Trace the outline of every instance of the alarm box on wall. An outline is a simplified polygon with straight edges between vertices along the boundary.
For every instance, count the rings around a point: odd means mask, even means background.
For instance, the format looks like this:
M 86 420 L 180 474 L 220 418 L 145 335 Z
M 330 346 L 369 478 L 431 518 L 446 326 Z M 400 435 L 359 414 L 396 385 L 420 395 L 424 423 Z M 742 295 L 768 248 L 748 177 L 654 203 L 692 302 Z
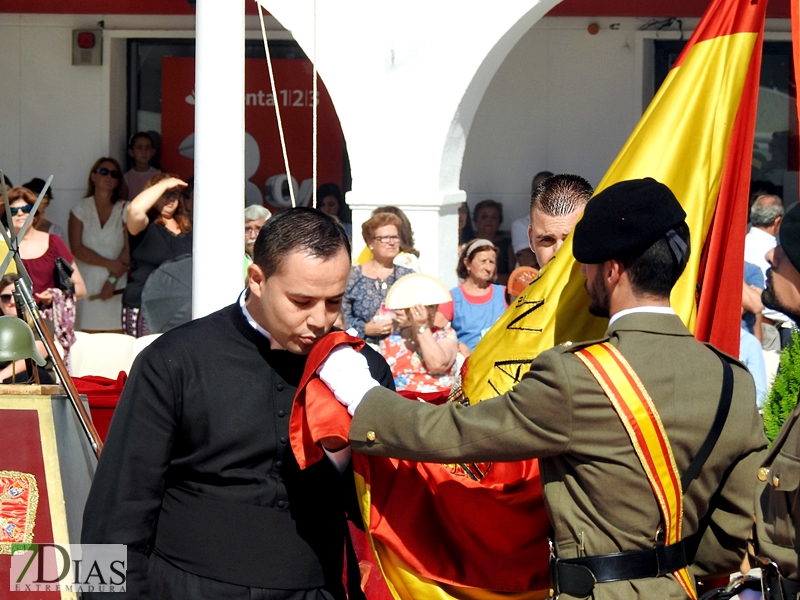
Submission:
M 102 29 L 79 29 L 73 30 L 72 45 L 72 65 L 83 66 L 102 65 Z

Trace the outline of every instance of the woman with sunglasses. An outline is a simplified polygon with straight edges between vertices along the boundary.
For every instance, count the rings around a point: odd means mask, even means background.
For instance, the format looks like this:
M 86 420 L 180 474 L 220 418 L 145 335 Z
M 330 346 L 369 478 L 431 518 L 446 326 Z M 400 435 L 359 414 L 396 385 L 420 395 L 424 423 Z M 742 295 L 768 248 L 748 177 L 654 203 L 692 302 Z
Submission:
M 394 265 L 394 260 L 400 251 L 401 243 L 400 230 L 403 222 L 397 215 L 390 213 L 378 213 L 362 224 L 362 235 L 373 257 L 362 265 L 353 266 L 350 272 L 342 305 L 342 311 L 346 326 L 357 330 L 357 335 L 372 344 L 377 344 L 391 333 L 394 312 L 383 307 L 383 302 L 389 289 L 397 279 L 413 272 L 410 268 Z
M 123 329 L 127 334 L 139 337 L 149 334 L 150 330 L 141 312 L 142 291 L 148 276 L 166 261 L 192 253 L 193 238 L 191 220 L 186 208 L 184 191 L 188 184 L 175 176 L 160 172 L 150 179 L 146 188 L 130 202 L 127 208 L 126 228 L 130 235 L 131 267 L 128 283 L 123 295 Z
M 76 329 L 91 332 L 122 332 L 121 319 L 122 306 L 121 294 L 126 284 L 126 276 L 129 260 L 127 237 L 124 224 L 126 212 L 125 191 L 119 164 L 114 158 L 102 157 L 95 162 L 89 174 L 86 195 L 71 210 L 68 223 L 69 242 L 87 287 L 87 297 L 78 302 Z
M 54 322 L 56 338 L 65 351 L 65 360 L 68 359 L 69 349 L 74 342 L 75 302 L 86 294 L 86 288 L 79 269 L 73 255 L 59 236 L 38 230 L 36 226 L 40 216 L 37 212 L 19 243 L 20 256 L 33 284 L 33 294 L 44 316 Z M 32 210 L 37 197 L 32 191 L 22 187 L 17 187 L 7 192 L 13 229 L 18 236 Z M 73 290 L 64 290 L 57 287 L 55 277 L 56 261 L 59 257 L 68 263 L 73 270 L 71 278 Z M 2 223 L 8 227 L 5 206 L 2 211 Z

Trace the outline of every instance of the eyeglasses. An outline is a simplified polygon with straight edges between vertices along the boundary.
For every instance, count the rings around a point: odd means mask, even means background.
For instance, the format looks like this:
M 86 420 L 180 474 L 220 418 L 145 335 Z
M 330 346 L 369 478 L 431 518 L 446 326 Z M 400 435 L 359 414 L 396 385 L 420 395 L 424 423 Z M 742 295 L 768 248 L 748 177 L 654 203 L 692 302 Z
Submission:
M 261 227 L 245 227 L 245 234 L 249 235 L 252 234 L 257 234 L 261 231 Z
M 0 294 L 0 301 L 4 304 L 8 304 L 14 300 L 12 299 L 14 299 L 12 294 Z
M 395 243 L 399 242 L 401 238 L 395 235 L 390 235 L 388 236 L 377 236 L 373 238 L 375 240 L 381 243 L 387 244 L 390 243 Z
M 104 167 L 100 167 L 93 172 L 102 176 L 110 176 L 116 179 L 120 179 L 121 175 L 120 171 L 114 170 L 110 170 Z
M 12 217 L 17 215 L 20 211 L 25 214 L 29 214 L 32 211 L 33 205 L 24 205 L 26 206 L 14 207 L 10 207 L 9 209 Z

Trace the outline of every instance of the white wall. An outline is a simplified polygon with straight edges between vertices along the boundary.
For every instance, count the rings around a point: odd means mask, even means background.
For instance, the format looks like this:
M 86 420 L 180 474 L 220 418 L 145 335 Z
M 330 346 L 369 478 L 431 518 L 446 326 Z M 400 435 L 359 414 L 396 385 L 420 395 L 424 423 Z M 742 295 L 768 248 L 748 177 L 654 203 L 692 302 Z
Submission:
M 353 224 L 356 231 L 377 205 L 394 204 L 404 209 L 415 230 L 422 269 L 452 285 L 457 283 L 452 267 L 457 246 L 457 208 L 464 199 L 459 177 L 464 148 L 477 109 L 494 74 L 517 42 L 558 0 L 509 0 L 491 5 L 482 0 L 449 0 L 364 3 L 360 0 L 341 0 L 335 3 L 314 3 L 309 0 L 258 0 L 292 34 L 308 55 L 313 55 L 315 22 L 317 63 L 340 119 L 347 144 L 352 172 L 352 189 L 345 197 L 353 209 Z M 354 248 L 357 254 L 365 244 L 355 237 Z
M 505 203 L 507 225 L 526 210 L 531 176 L 539 170 L 580 173 L 596 184 L 623 144 L 641 112 L 641 70 L 640 19 L 544 18 L 522 36 L 490 81 L 468 130 L 460 181 L 471 205 L 489 196 Z M 193 17 L 77 15 L 28 15 L 0 14 L 0 166 L 16 184 L 53 173 L 55 199 L 47 215 L 65 228 L 69 209 L 84 193 L 88 169 L 96 158 L 109 152 L 119 158 L 125 140 L 124 37 L 193 35 Z M 100 67 L 71 66 L 71 33 L 73 28 L 94 27 L 99 20 L 105 20 L 104 65 Z M 415 191 L 415 174 L 397 165 L 391 178 L 380 184 L 393 198 L 375 197 L 375 203 L 416 204 L 402 199 Z M 455 223 L 454 207 L 437 212 L 420 205 L 421 222 L 415 222 L 418 239 L 441 237 L 437 219 Z M 393 135 L 379 134 L 370 152 L 386 161 L 392 155 Z M 406 110 L 424 110 L 431 97 L 408 103 Z M 592 37 L 585 29 L 591 21 L 600 24 L 600 32 Z M 768 22 L 767 30 L 786 29 L 786 21 Z M 248 19 L 249 36 L 259 36 L 257 22 Z M 369 53 L 366 36 L 356 46 L 358 53 Z M 373 174 L 353 170 L 354 177 L 370 180 Z M 432 197 L 430 207 L 440 205 L 442 197 Z M 419 139 L 420 148 L 431 140 Z M 271 20 L 270 29 L 280 26 Z
M 80 67 L 71 65 L 72 28 L 95 27 L 98 19 L 67 16 L 52 17 L 0 14 L 0 167 L 17 186 L 34 177 L 46 178 L 54 173 L 53 192 L 55 199 L 48 211 L 49 218 L 65 227 L 69 209 L 85 192 L 89 168 L 97 157 L 104 155 L 108 148 L 107 125 L 104 121 L 107 100 L 102 67 Z
M 478 110 L 467 143 L 461 176 L 462 188 L 466 192 L 471 207 L 487 197 L 504 203 L 504 229 L 508 228 L 512 220 L 527 213 L 532 176 L 540 170 L 583 175 L 595 186 L 624 143 L 641 113 L 641 91 L 635 88 L 635 31 L 642 22 L 637 19 L 544 18 L 521 39 L 497 72 Z M 600 24 L 600 32 L 593 36 L 586 31 L 592 22 Z M 609 29 L 610 23 L 619 23 L 619 30 Z

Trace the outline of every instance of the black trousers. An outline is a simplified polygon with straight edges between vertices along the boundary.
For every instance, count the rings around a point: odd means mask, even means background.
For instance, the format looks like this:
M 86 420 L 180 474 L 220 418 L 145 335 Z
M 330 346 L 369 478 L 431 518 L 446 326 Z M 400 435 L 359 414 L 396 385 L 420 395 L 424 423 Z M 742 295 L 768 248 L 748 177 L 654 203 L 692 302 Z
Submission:
M 151 600 L 306 600 L 334 600 L 334 596 L 328 591 L 322 588 L 306 590 L 288 590 L 253 588 L 222 582 L 188 573 L 176 567 L 154 552 L 148 560 L 148 577 L 151 596 Z

